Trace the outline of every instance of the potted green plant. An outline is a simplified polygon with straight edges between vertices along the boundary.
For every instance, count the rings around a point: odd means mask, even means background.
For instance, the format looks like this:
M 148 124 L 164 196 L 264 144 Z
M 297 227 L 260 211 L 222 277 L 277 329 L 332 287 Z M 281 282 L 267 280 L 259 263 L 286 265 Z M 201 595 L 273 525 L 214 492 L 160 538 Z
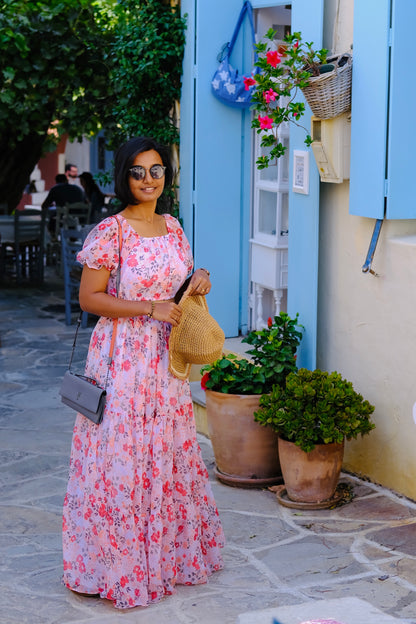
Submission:
M 252 125 L 261 136 L 261 146 L 269 149 L 268 153 L 259 157 L 256 162 L 258 169 L 266 168 L 284 154 L 286 148 L 280 140 L 279 129 L 282 123 L 292 123 L 303 128 L 306 133 L 305 144 L 310 147 L 312 139 L 306 128 L 299 123 L 305 112 L 305 103 L 296 99 L 300 89 L 317 117 L 324 118 L 333 117 L 350 108 L 351 95 L 351 57 L 347 54 L 327 59 L 328 50 L 324 48 L 317 50 L 313 49 L 313 43 L 303 42 L 300 31 L 285 36 L 283 44 L 277 46 L 275 41 L 276 33 L 272 28 L 266 34 L 263 41 L 256 45 L 257 57 L 256 66 L 261 70 L 244 79 L 246 90 L 252 89 L 252 98 L 254 114 Z M 329 92 L 333 97 L 327 97 Z
M 259 407 L 260 396 L 271 391 L 274 384 L 283 384 L 287 374 L 296 369 L 296 351 L 302 336 L 302 326 L 298 324 L 298 315 L 293 319 L 283 312 L 269 320 L 265 329 L 251 331 L 242 341 L 253 347 L 247 353 L 250 359 L 229 354 L 202 368 L 201 386 L 206 391 L 206 402 L 208 430 L 213 447 L 216 464 L 216 478 L 227 484 L 246 487 L 260 487 L 281 482 L 281 474 L 277 448 L 277 434 L 262 427 L 254 421 L 254 413 Z
M 287 497 L 292 501 L 309 505 L 331 503 L 336 489 L 342 465 L 345 439 L 349 440 L 368 433 L 376 426 L 369 419 L 375 408 L 356 391 L 352 384 L 335 371 L 331 373 L 317 369 L 312 371 L 302 368 L 287 376 L 284 386 L 274 386 L 272 392 L 261 397 L 259 410 L 255 414 L 256 422 L 273 430 L 279 437 L 278 444 L 281 466 Z

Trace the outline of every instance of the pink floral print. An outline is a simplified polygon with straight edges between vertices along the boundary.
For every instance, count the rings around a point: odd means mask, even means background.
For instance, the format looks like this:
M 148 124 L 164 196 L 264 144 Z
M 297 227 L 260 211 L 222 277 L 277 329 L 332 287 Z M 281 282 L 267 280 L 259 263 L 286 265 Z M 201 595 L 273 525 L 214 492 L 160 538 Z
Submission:
M 78 413 L 74 427 L 68 487 L 64 503 L 63 524 L 64 583 L 71 589 L 82 593 L 99 594 L 121 609 L 152 603 L 173 592 L 176 584 L 197 584 L 207 582 L 208 576 L 223 566 L 220 551 L 224 544 L 223 531 L 197 440 L 189 384 L 171 375 L 168 369 L 168 346 L 171 325 L 143 316 L 119 319 L 112 366 L 107 378 L 106 358 L 110 345 L 113 320 L 101 317 L 92 333 L 85 372 L 103 385 L 107 382 L 107 399 L 103 422 L 97 426 Z M 168 235 L 150 238 L 140 237 L 120 214 L 122 232 L 119 297 L 132 300 L 160 300 L 172 298 L 192 268 L 192 258 L 189 244 L 178 221 L 165 214 Z M 109 294 L 116 295 L 116 276 L 119 260 L 118 228 L 115 218 L 109 217 L 96 226 L 88 236 L 77 259 L 92 268 L 104 266 L 111 271 L 108 287 Z

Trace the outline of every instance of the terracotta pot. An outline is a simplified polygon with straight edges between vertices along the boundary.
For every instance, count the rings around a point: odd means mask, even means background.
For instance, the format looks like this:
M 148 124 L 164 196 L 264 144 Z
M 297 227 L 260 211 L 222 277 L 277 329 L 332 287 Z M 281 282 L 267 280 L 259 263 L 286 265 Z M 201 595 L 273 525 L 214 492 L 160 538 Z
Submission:
M 311 452 L 305 452 L 292 442 L 279 438 L 278 443 L 279 454 L 284 482 L 288 498 L 296 502 L 317 503 L 330 499 L 334 494 L 337 486 L 342 464 L 344 452 L 344 443 L 318 444 Z
M 280 466 L 278 455 L 278 437 L 270 428 L 261 426 L 254 421 L 254 412 L 258 410 L 260 395 L 242 395 L 228 394 L 207 390 L 206 395 L 207 421 L 209 434 L 213 447 L 216 464 L 216 475 L 219 480 L 230 485 L 245 487 L 261 487 L 282 482 Z

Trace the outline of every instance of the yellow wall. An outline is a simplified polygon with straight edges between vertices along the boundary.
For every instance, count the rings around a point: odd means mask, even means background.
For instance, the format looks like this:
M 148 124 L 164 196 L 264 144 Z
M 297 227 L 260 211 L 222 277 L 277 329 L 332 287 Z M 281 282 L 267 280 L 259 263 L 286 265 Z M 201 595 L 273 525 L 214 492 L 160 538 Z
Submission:
M 372 267 L 378 273 L 378 277 L 362 272 L 361 268 L 365 261 L 374 227 L 375 220 L 349 215 L 349 183 L 341 184 L 321 183 L 319 284 L 318 293 L 318 367 L 331 371 L 336 370 L 353 382 L 355 389 L 377 407 L 373 417 L 376 428 L 371 434 L 347 444 L 344 467 L 348 470 L 365 476 L 416 500 L 416 426 L 413 421 L 412 410 L 416 395 L 416 221 L 388 221 L 383 224 Z M 338 53 L 349 49 L 352 37 L 353 0 L 339 0 L 339 9 L 337 14 L 338 0 L 325 0 L 325 47 L 333 49 L 333 39 L 337 41 Z M 333 23 L 338 15 L 338 25 Z

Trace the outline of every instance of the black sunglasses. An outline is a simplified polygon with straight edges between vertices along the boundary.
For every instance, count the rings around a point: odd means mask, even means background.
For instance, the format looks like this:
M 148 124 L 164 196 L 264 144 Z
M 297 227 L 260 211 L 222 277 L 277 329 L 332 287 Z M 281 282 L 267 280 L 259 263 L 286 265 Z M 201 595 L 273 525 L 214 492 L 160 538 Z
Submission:
M 155 164 L 148 169 L 141 166 L 134 166 L 129 169 L 129 172 L 132 178 L 139 181 L 144 179 L 146 175 L 146 171 L 149 171 L 152 178 L 154 179 L 158 179 L 162 178 L 165 174 L 166 167 L 159 164 Z

